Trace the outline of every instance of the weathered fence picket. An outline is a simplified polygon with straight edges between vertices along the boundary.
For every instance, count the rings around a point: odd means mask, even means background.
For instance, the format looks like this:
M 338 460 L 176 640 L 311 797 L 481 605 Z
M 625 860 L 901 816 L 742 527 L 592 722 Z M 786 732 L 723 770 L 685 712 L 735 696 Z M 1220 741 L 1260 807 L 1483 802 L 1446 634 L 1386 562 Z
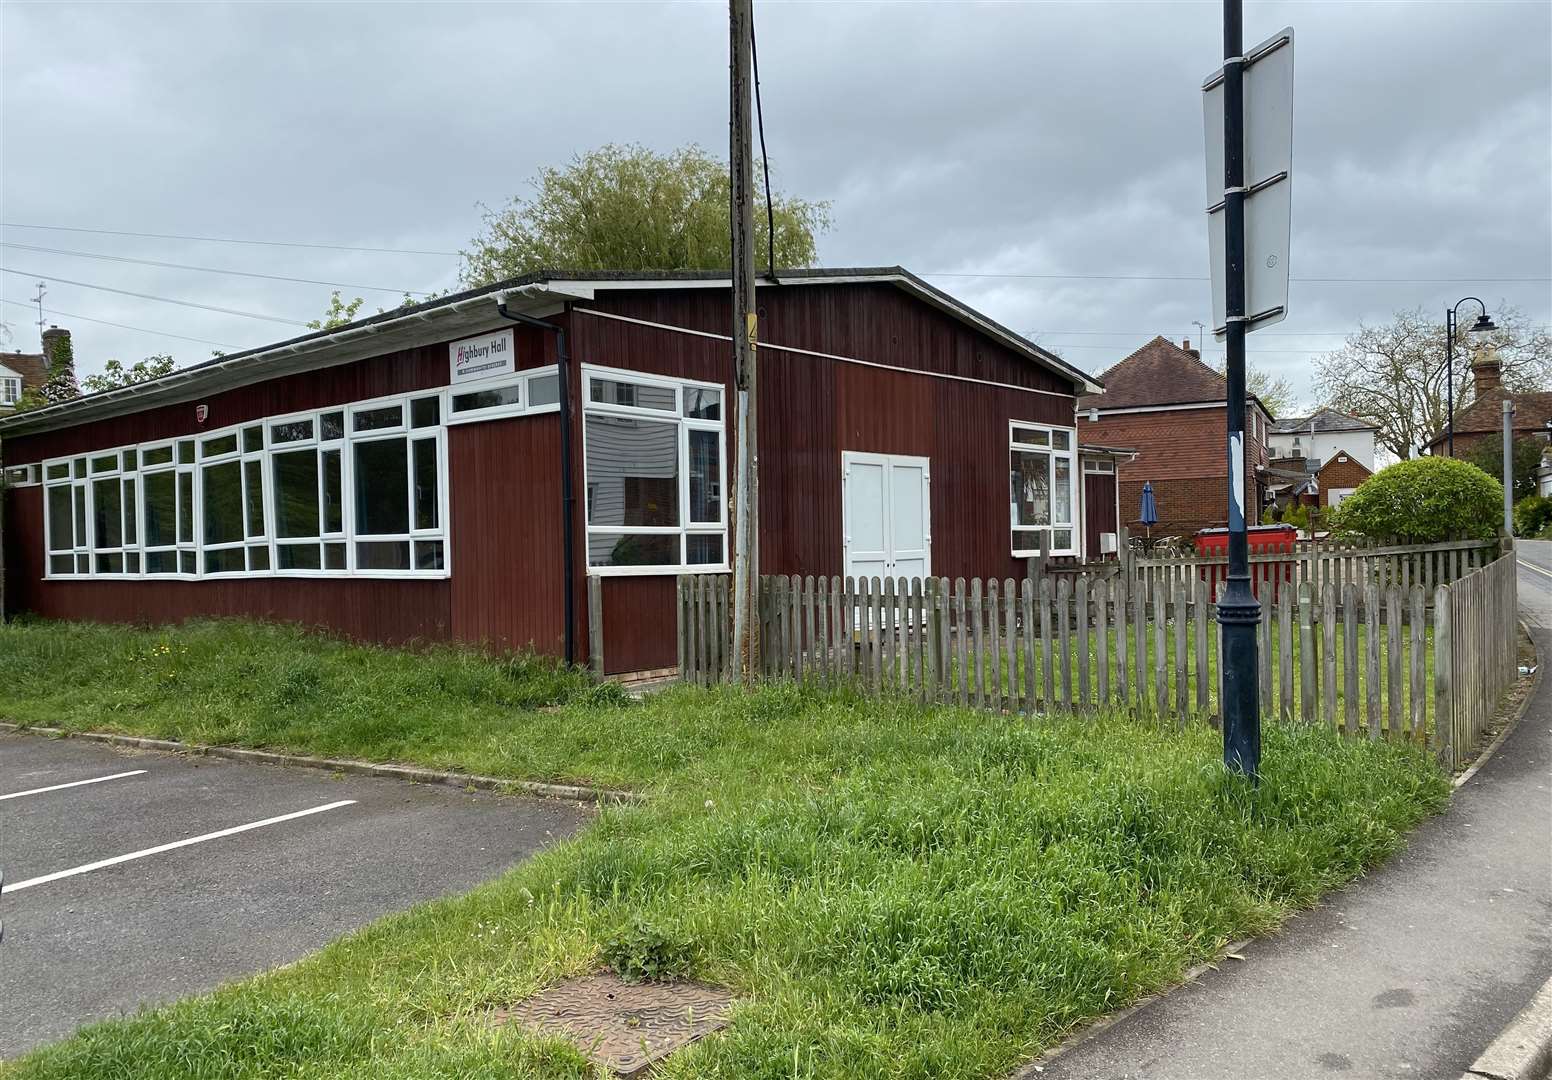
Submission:
M 1120 709 L 1178 722 L 1215 716 L 1220 632 L 1207 626 L 1220 581 L 1153 566 L 1146 576 L 923 579 L 778 575 L 761 578 L 754 608 L 762 639 L 759 678 L 862 685 L 874 692 L 907 694 L 924 702 L 955 702 L 1005 713 Z M 1350 735 L 1409 739 L 1431 747 L 1445 765 L 1455 767 L 1481 735 L 1516 671 L 1515 558 L 1507 551 L 1491 561 L 1480 544 L 1394 552 L 1346 549 L 1321 543 L 1299 557 L 1293 586 L 1270 589 L 1262 599 L 1260 691 L 1263 715 L 1308 724 L 1329 724 Z M 731 600 L 728 575 L 694 574 L 676 581 L 676 652 L 683 682 L 706 685 L 736 680 L 739 661 L 728 646 Z

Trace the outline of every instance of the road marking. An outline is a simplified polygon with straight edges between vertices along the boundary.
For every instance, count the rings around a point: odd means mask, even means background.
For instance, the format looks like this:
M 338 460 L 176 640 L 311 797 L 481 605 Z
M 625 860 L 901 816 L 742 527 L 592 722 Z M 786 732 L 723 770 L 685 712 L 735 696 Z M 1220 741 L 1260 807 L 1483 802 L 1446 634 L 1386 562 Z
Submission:
M 1518 560 L 1518 565 L 1524 568 L 1529 569 L 1548 578 L 1552 578 L 1552 572 L 1540 566 L 1524 560 Z
M 27 790 L 0 795 L 0 801 L 99 783 L 132 776 L 145 774 L 148 770 L 140 769 L 120 773 Z
M 196 844 L 311 815 L 354 804 L 357 800 L 342 800 L 327 804 L 152 847 L 6 885 L 0 887 L 0 894 L 11 893 L 42 884 Z

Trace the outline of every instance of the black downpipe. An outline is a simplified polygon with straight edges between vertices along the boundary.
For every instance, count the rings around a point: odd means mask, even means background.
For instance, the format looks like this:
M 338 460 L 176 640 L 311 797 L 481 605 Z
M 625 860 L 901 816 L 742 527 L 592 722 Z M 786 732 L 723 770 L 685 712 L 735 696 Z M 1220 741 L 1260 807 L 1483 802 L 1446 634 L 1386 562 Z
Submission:
M 564 328 L 553 323 L 509 310 L 504 302 L 498 304 L 498 311 L 505 319 L 555 333 L 556 338 L 559 399 L 563 553 L 564 657 L 567 665 L 576 663 L 574 570 L 575 564 L 575 540 L 574 517 L 575 502 L 572 463 L 571 413 L 567 336 Z

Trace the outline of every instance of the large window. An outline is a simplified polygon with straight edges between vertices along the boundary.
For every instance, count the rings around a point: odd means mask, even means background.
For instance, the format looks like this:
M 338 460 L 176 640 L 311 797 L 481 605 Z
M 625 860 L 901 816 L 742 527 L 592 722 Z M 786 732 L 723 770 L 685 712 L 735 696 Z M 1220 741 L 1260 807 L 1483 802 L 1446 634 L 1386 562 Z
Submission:
M 1074 512 L 1076 505 L 1075 430 L 1014 421 L 1010 426 L 1010 512 L 1013 555 L 1020 557 L 1039 555 L 1043 533 L 1050 554 L 1072 554 L 1076 553 Z
M 254 421 L 184 439 L 109 450 L 44 463 L 46 570 L 48 577 L 81 577 L 290 575 L 443 576 L 447 573 L 446 506 L 445 392 L 437 391 Z
M 22 391 L 21 378 L 7 375 L 0 377 L 0 406 L 10 406 L 15 404 L 20 398 Z
M 657 573 L 667 569 L 718 570 L 727 567 L 725 484 L 725 406 L 721 386 L 584 366 L 584 419 L 589 567 L 599 573 Z

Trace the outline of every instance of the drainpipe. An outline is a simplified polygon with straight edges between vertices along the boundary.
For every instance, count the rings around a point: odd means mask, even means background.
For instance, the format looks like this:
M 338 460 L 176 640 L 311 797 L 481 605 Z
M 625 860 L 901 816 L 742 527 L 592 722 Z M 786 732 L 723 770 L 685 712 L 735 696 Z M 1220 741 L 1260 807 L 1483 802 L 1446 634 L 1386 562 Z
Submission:
M 575 558 L 574 515 L 575 503 L 571 448 L 571 409 L 569 389 L 569 359 L 565 329 L 553 323 L 509 310 L 504 300 L 497 303 L 498 312 L 505 318 L 517 323 L 552 332 L 556 335 L 559 400 L 563 554 L 564 658 L 568 665 L 575 665 L 575 603 L 574 570 Z

